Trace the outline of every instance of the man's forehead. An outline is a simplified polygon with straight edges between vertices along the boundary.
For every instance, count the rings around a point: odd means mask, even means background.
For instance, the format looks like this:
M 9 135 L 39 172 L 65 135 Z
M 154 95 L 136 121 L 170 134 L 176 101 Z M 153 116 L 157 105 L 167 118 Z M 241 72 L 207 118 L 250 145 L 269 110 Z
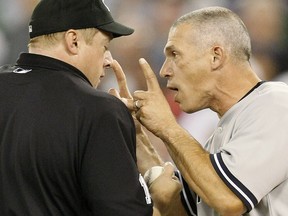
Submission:
M 183 43 L 183 40 L 185 37 L 186 32 L 181 28 L 177 27 L 174 27 L 170 29 L 168 36 L 167 43 L 165 47 L 165 49 L 168 49 L 175 48 L 176 44 L 177 44 L 182 41 Z
M 184 24 L 186 23 L 182 24 L 181 24 L 171 28 L 168 35 L 168 39 L 171 38 L 182 38 L 186 36 L 187 35 L 192 33 L 192 26 L 189 24 Z

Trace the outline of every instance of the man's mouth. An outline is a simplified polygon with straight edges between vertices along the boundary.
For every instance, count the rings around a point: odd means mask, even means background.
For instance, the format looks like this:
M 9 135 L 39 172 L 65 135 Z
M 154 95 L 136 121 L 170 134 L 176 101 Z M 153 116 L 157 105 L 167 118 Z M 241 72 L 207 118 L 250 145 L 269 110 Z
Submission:
M 173 91 L 177 91 L 178 93 L 178 88 L 174 87 L 170 85 L 167 85 L 167 88 Z
M 179 90 L 179 89 L 173 86 L 169 85 L 167 85 L 167 88 L 172 91 L 173 91 L 174 95 L 174 101 L 177 102 L 178 102 L 177 99 L 178 94 Z

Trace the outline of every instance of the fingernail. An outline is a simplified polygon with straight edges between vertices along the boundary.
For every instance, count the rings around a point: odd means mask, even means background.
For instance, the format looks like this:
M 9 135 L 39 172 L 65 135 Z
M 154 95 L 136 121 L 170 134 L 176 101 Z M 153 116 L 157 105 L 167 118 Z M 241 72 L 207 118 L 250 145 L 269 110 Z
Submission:
M 165 162 L 165 166 L 170 165 L 174 167 L 173 163 L 171 162 Z
M 140 64 L 145 64 L 146 62 L 146 60 L 144 58 L 140 58 L 139 61 Z

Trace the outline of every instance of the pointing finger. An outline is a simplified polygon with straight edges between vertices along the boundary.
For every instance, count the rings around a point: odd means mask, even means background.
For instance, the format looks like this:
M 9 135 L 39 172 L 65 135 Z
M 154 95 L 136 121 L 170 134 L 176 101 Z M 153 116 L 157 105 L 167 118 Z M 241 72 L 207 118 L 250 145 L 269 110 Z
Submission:
M 128 88 L 128 87 L 125 74 L 123 71 L 123 70 L 119 63 L 115 60 L 113 60 L 112 68 L 115 74 L 119 88 L 119 92 L 121 96 L 121 97 L 132 98 L 132 97 Z
M 144 74 L 146 81 L 148 90 L 160 90 L 160 87 L 156 76 L 150 66 L 144 58 L 140 58 L 142 59 L 139 59 L 139 63 L 142 70 Z

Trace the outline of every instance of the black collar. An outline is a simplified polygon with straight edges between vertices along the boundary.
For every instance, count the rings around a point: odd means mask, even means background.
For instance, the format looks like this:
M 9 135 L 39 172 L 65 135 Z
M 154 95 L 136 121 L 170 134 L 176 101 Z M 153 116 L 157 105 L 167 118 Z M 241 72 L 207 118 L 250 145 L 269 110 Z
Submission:
M 267 81 L 261 81 L 259 82 L 251 89 L 237 102 L 239 102 L 247 96 L 257 88 L 261 85 Z
M 57 59 L 46 56 L 36 54 L 26 53 L 21 53 L 21 54 L 15 65 L 25 69 L 42 68 L 43 68 L 51 70 L 59 70 L 68 72 L 73 74 L 88 82 L 88 84 L 92 86 L 92 85 L 86 76 L 79 70 L 75 67 L 67 63 Z

